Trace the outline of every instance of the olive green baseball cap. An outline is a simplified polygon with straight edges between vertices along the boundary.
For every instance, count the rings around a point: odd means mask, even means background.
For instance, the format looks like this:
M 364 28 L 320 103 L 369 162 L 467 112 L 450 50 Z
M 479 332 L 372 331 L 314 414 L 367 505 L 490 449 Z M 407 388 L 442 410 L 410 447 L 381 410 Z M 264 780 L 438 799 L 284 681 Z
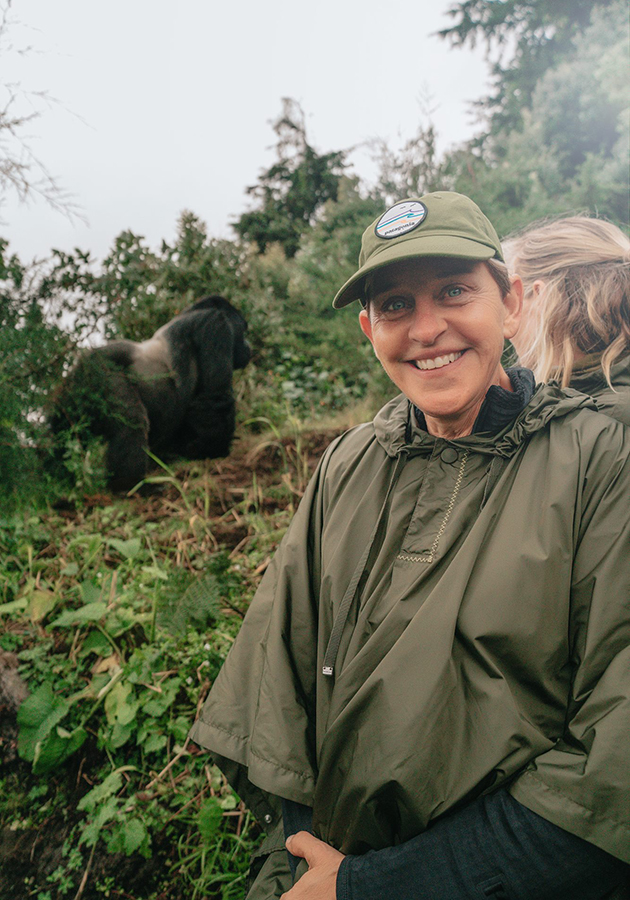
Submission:
M 483 261 L 493 258 L 503 261 L 501 246 L 497 233 L 488 219 L 471 199 L 459 193 L 442 191 L 404 200 L 391 207 L 373 222 L 363 233 L 358 271 L 343 285 L 332 303 L 335 308 L 341 308 L 364 295 L 365 276 L 376 270 L 404 260 L 420 257 L 448 257 Z

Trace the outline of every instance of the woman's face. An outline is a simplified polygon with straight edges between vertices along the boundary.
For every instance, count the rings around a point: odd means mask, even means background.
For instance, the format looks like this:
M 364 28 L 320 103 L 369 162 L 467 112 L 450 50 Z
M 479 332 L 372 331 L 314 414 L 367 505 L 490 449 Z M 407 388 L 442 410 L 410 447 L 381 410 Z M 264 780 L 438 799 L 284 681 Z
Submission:
M 368 308 L 360 313 L 361 328 L 371 342 L 377 357 L 394 383 L 424 413 L 429 433 L 449 438 L 470 434 L 488 389 L 493 383 L 511 389 L 509 380 L 500 364 L 504 338 L 512 338 L 518 326 L 522 295 L 521 279 L 515 278 L 510 292 L 504 299 L 485 262 L 430 257 L 405 261 L 375 272 L 373 296 Z

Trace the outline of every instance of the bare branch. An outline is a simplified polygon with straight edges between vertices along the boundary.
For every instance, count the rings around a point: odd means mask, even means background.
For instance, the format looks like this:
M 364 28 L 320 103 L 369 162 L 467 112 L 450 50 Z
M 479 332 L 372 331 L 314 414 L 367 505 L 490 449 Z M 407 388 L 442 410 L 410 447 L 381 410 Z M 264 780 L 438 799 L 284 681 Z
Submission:
M 85 217 L 69 192 L 63 189 L 42 161 L 32 149 L 33 135 L 28 132 L 28 127 L 43 115 L 41 107 L 54 105 L 57 101 L 44 91 L 27 91 L 15 82 L 0 83 L 0 207 L 10 192 L 14 192 L 21 204 L 37 198 L 43 199 L 49 206 L 67 217 L 86 221 Z M 11 41 L 9 36 L 10 28 L 17 23 L 10 16 L 12 0 L 8 0 L 0 6 L 0 56 L 6 59 L 10 54 L 25 55 L 31 52 L 31 47 L 18 48 Z

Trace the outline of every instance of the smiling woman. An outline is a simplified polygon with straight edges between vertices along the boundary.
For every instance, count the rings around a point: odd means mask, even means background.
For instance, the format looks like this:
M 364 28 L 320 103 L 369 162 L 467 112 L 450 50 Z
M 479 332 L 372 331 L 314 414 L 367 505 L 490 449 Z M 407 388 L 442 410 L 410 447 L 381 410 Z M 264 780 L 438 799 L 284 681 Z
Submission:
M 627 804 L 630 646 L 630 431 L 598 412 L 588 397 L 550 385 L 535 385 L 529 369 L 501 367 L 502 342 L 516 331 L 521 303 L 521 279 L 507 279 L 496 231 L 476 205 L 462 195 L 440 192 L 404 201 L 384 213 L 364 232 L 359 268 L 334 299 L 337 307 L 361 300 L 360 325 L 393 382 L 401 390 L 371 422 L 343 434 L 327 449 L 190 736 L 213 753 L 234 787 L 264 823 L 269 834 L 253 866 L 249 900 L 338 900 L 514 898 L 521 900 L 597 900 L 618 895 L 630 861 L 630 824 Z
M 511 391 L 511 383 L 500 362 L 505 338 L 512 338 L 518 327 L 522 297 L 521 281 L 515 277 L 511 290 L 503 296 L 486 263 L 429 257 L 405 260 L 397 266 L 391 265 L 374 273 L 366 308 L 359 314 L 361 328 L 371 342 L 377 357 L 393 382 L 424 414 L 428 432 L 439 437 L 452 438 L 470 434 L 489 388 L 493 383 Z

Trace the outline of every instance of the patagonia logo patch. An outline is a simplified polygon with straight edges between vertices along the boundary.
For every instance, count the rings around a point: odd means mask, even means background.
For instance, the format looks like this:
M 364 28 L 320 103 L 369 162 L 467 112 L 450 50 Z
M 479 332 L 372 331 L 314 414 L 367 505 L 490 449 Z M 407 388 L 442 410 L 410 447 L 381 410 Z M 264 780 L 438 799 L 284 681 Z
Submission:
M 422 223 L 427 215 L 427 208 L 421 201 L 407 201 L 393 206 L 382 215 L 375 227 L 375 232 L 378 237 L 385 239 L 390 239 L 398 237 L 412 230 Z

